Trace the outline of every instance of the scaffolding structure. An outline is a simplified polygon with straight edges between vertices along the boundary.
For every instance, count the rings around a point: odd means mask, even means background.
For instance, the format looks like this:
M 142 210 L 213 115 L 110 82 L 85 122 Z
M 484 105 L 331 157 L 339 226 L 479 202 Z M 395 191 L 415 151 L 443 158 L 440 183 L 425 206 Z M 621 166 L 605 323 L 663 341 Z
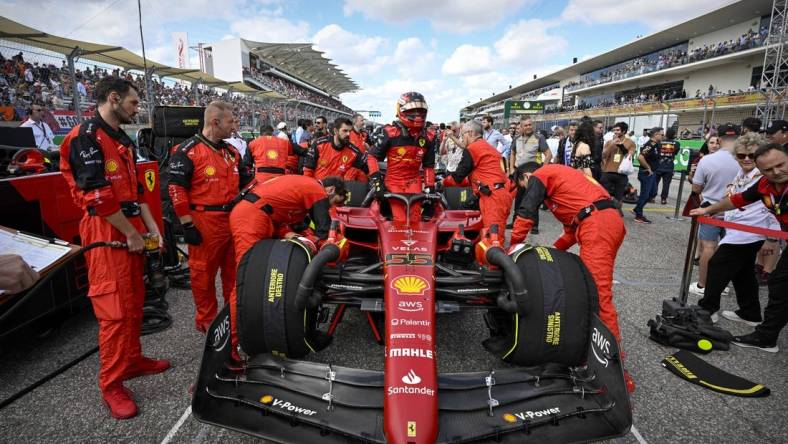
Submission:
M 756 116 L 766 125 L 773 120 L 782 119 L 785 113 L 786 103 L 785 98 L 788 91 L 788 68 L 785 51 L 788 28 L 788 0 L 774 0 L 773 2 L 771 18 L 768 35 L 766 39 L 766 48 L 761 79 L 760 87 L 765 93 L 765 101 L 756 108 Z

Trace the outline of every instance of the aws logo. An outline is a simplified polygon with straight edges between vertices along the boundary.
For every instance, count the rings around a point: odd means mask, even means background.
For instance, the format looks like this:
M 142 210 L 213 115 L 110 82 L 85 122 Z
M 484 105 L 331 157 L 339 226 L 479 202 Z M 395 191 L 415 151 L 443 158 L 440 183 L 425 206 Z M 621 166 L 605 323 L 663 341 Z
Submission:
M 426 290 L 430 288 L 429 284 L 425 279 L 418 276 L 401 276 L 393 281 L 392 286 L 400 295 L 423 295 Z

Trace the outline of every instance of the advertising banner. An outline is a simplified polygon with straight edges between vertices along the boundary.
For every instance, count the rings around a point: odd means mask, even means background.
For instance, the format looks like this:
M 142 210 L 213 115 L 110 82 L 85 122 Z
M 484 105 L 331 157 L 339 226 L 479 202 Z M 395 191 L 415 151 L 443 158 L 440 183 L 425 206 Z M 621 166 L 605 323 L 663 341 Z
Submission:
M 504 112 L 503 117 L 505 119 L 513 115 L 540 114 L 544 112 L 544 104 L 536 101 L 504 101 Z
M 176 67 L 184 69 L 189 67 L 188 40 L 186 32 L 172 32 L 173 39 L 176 55 Z

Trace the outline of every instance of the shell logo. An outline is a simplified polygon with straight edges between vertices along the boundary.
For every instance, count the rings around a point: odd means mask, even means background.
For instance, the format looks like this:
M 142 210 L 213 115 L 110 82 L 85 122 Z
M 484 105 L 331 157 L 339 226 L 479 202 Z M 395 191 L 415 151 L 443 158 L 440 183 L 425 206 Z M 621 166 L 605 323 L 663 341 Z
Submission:
M 402 147 L 401 146 L 398 150 L 397 148 L 397 154 L 401 156 L 405 154 L 406 153 L 406 149 Z
M 268 150 L 266 153 L 267 158 L 273 160 L 278 158 L 278 153 L 274 150 Z
M 264 404 L 269 404 L 273 401 L 273 397 L 270 395 L 265 395 L 260 398 L 260 402 Z
M 513 423 L 517 422 L 517 417 L 514 415 L 510 413 L 505 413 L 503 416 L 504 421 L 508 422 L 509 423 Z
M 209 165 L 209 166 L 206 167 L 204 171 L 207 176 L 211 176 L 215 175 L 216 171 L 215 167 Z
M 424 279 L 417 276 L 403 276 L 394 280 L 392 287 L 396 290 L 398 294 L 419 295 L 423 295 L 426 290 L 429 289 L 429 283 Z
M 109 160 L 106 164 L 106 171 L 110 173 L 113 173 L 117 171 L 119 167 L 118 163 L 114 160 Z

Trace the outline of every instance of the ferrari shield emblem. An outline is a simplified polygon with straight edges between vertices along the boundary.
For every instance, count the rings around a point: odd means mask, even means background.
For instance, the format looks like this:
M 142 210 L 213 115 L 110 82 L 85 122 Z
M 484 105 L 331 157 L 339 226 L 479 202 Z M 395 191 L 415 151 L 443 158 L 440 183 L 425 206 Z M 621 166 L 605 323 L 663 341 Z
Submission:
M 156 175 L 154 171 L 155 170 L 149 169 L 144 171 L 144 175 L 146 188 L 147 188 L 149 192 L 153 192 L 154 190 L 155 185 L 156 181 Z
M 420 147 L 424 147 L 426 143 L 426 140 L 423 138 L 419 138 L 418 143 Z

